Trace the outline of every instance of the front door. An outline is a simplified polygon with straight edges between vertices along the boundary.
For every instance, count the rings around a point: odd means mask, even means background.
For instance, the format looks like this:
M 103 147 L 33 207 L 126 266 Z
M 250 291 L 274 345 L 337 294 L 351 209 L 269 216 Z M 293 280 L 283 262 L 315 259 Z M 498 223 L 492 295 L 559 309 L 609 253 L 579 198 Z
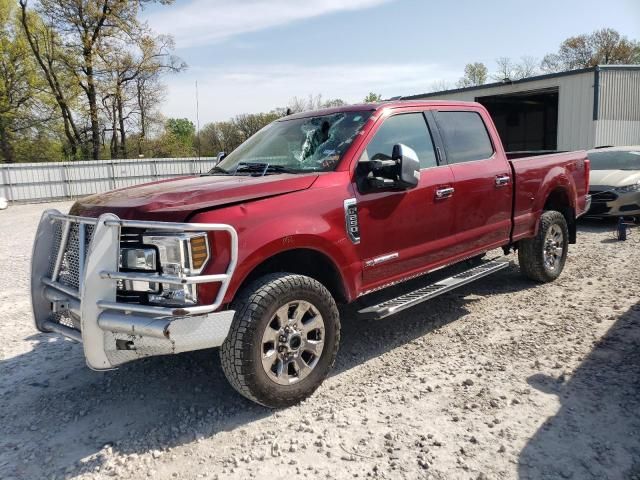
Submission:
M 397 113 L 382 120 L 360 156 L 360 160 L 390 158 L 394 144 L 403 144 L 411 148 L 417 153 L 421 167 L 421 177 L 417 187 L 403 191 L 369 191 L 365 193 L 356 190 L 361 239 L 358 247 L 363 263 L 363 286 L 365 290 L 417 273 L 449 256 L 447 237 L 451 234 L 454 215 L 453 202 L 450 194 L 453 182 L 453 175 L 450 166 L 438 162 L 433 140 L 425 116 L 422 112 Z

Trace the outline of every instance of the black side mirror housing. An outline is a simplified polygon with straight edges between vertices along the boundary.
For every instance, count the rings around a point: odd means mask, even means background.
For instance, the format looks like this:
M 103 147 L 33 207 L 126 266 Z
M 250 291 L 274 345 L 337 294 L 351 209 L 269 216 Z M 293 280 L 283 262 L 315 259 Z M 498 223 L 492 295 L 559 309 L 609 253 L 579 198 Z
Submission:
M 420 178 L 420 166 L 418 157 L 414 150 L 407 146 L 402 144 L 397 144 L 393 146 L 391 159 L 387 160 L 371 160 L 367 162 L 363 162 L 366 166 L 366 181 L 369 188 L 378 189 L 397 189 L 404 190 L 413 188 L 417 186 Z
M 222 161 L 226 156 L 226 152 L 222 151 L 217 154 L 216 161 L 216 165 Z

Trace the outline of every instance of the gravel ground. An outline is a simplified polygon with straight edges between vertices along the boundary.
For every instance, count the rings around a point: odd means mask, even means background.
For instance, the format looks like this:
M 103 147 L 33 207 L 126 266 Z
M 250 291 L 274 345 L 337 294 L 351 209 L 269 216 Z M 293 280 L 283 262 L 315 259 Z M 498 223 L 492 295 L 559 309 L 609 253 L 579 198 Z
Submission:
M 209 351 L 147 359 L 101 374 L 85 368 L 81 346 L 55 335 L 37 334 L 31 320 L 28 271 L 31 245 L 38 218 L 44 208 L 68 209 L 69 203 L 15 206 L 0 212 L 0 297 L 4 307 L 0 314 L 0 455 L 0 478 L 225 478 L 355 478 L 508 479 L 515 478 L 640 479 L 640 229 L 624 244 L 612 240 L 610 223 L 581 222 L 578 245 L 572 246 L 565 272 L 554 284 L 538 285 L 522 279 L 516 266 L 386 320 L 373 323 L 355 319 L 353 308 L 343 309 L 343 341 L 334 373 L 310 400 L 283 411 L 272 411 L 247 402 L 230 388 L 221 373 L 217 352 Z

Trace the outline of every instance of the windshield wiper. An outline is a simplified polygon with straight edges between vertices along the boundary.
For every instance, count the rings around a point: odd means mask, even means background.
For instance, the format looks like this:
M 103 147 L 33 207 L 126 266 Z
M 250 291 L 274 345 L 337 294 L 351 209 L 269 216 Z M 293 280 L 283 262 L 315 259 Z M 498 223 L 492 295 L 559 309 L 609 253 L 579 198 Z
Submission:
M 283 173 L 295 173 L 295 171 L 288 168 L 282 165 L 272 165 L 268 163 L 256 162 L 239 162 L 236 167 L 232 174 L 234 175 L 239 172 L 260 173 L 260 176 L 265 176 L 268 172 Z
M 210 171 L 200 174 L 201 176 L 212 175 L 220 174 L 223 175 L 227 175 L 230 173 L 229 172 L 221 168 L 222 167 L 214 166 Z

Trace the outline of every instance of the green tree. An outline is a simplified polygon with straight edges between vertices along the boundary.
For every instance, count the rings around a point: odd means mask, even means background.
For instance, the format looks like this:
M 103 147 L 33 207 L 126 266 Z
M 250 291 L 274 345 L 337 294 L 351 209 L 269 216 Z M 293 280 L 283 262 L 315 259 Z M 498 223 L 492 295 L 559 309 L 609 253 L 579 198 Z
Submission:
M 42 20 L 41 25 L 44 29 L 43 35 L 36 29 L 31 28 L 27 6 L 28 0 L 20 0 L 24 30 L 32 49 L 58 103 L 67 126 L 73 130 L 72 138 L 75 146 L 80 140 L 80 135 L 74 121 L 64 90 L 56 79 L 61 71 L 73 78 L 84 94 L 88 113 L 91 158 L 98 159 L 100 155 L 101 139 L 99 92 L 105 71 L 101 67 L 99 50 L 106 47 L 108 40 L 121 35 L 136 38 L 144 27 L 138 20 L 138 13 L 145 4 L 156 3 L 170 4 L 172 0 L 40 0 L 35 3 L 35 11 Z M 39 37 L 49 40 L 51 49 L 38 41 Z
M 270 112 L 268 113 L 246 114 L 238 115 L 232 119 L 231 123 L 233 123 L 241 134 L 242 141 L 246 140 L 265 126 L 279 118 L 278 114 L 274 112 Z
M 546 55 L 543 59 L 541 65 L 542 70 L 546 72 L 558 72 L 609 64 L 640 64 L 640 42 L 629 39 L 610 27 L 594 31 L 590 34 L 585 34 L 569 37 L 561 43 L 557 52 Z
M 331 108 L 340 107 L 346 105 L 347 103 L 343 100 L 339 98 L 334 98 L 336 99 L 329 99 L 325 101 L 322 102 L 321 108 Z
M 190 120 L 186 118 L 169 118 L 166 122 L 165 126 L 167 131 L 171 134 L 175 136 L 179 141 L 186 143 L 192 141 L 195 135 L 196 129 L 194 123 Z
M 14 4 L 8 0 L 0 0 L 0 154 L 4 162 L 9 163 L 24 160 L 23 154 L 28 153 L 28 149 L 24 149 L 24 143 L 36 128 L 40 128 L 46 123 L 50 122 L 54 116 L 50 107 L 39 92 L 44 86 L 40 84 L 35 65 L 29 53 L 29 47 L 25 40 L 20 34 L 19 22 L 16 16 Z M 18 143 L 22 144 L 17 150 Z
M 74 110 L 80 91 L 71 75 L 67 71 L 63 59 L 62 50 L 62 40 L 52 27 L 44 22 L 37 12 L 26 10 L 26 0 L 20 0 L 21 11 L 20 20 L 23 31 L 36 63 L 40 69 L 44 82 L 48 87 L 50 95 L 57 107 L 63 122 L 63 129 L 67 142 L 68 154 L 75 159 L 80 149 L 84 150 L 85 144 L 85 134 L 79 127 Z
M 488 72 L 487 68 L 483 63 L 479 62 L 474 62 L 466 65 L 464 71 L 464 76 L 459 80 L 457 84 L 459 88 L 482 85 L 486 83 L 487 79 Z
M 374 103 L 381 102 L 382 100 L 382 95 L 373 92 L 369 92 L 367 96 L 364 98 L 363 102 L 366 103 Z

